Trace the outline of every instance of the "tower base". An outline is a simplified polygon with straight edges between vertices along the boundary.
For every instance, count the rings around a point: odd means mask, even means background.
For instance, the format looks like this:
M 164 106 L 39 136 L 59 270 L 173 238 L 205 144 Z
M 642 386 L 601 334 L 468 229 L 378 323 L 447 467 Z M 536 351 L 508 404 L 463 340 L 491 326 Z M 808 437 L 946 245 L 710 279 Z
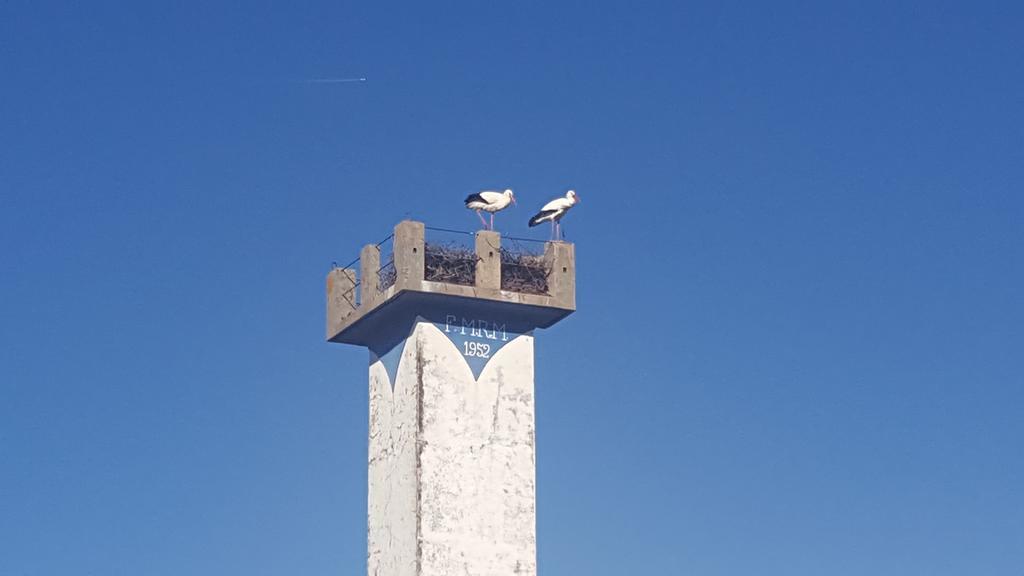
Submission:
M 371 352 L 370 379 L 369 516 L 368 573 L 372 576 L 446 576 L 457 574 L 488 576 L 530 576 L 536 574 L 534 384 L 532 333 L 519 334 L 459 317 L 446 315 L 448 322 L 417 321 L 406 338 L 387 351 Z

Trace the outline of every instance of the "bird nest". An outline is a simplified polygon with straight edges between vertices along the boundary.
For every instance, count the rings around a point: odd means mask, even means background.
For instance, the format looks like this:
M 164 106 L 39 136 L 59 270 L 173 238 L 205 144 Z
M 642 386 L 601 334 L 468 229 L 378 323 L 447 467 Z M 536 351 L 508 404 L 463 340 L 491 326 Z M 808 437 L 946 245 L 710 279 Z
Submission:
M 476 263 L 478 258 L 475 252 L 468 248 L 451 243 L 440 244 L 426 243 L 424 248 L 425 256 L 425 280 L 471 286 L 475 285 L 475 277 Z
M 550 273 L 550 267 L 542 255 L 534 254 L 522 249 L 512 249 L 502 248 L 500 252 L 501 260 L 501 289 L 514 292 L 543 295 L 548 293 L 548 277 Z
M 452 243 L 441 244 L 425 243 L 425 280 L 470 286 L 474 286 L 478 256 L 472 249 Z M 543 295 L 548 293 L 548 279 L 550 268 L 544 257 L 525 250 L 501 248 L 500 252 L 501 262 L 501 289 L 514 292 Z

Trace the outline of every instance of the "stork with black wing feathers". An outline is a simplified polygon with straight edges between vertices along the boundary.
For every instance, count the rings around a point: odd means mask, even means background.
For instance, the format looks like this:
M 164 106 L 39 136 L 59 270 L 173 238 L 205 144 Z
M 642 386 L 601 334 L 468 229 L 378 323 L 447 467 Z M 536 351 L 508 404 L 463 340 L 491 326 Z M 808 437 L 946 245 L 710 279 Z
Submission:
M 503 192 L 491 191 L 484 191 L 467 196 L 465 200 L 465 204 L 468 209 L 475 211 L 486 229 L 493 230 L 494 220 L 494 213 L 502 210 L 506 208 L 511 204 L 515 204 L 515 198 L 512 189 L 507 189 Z M 490 213 L 490 224 L 481 216 L 481 211 L 486 211 Z
M 529 226 L 534 227 L 545 221 L 550 221 L 552 229 L 552 239 L 555 240 L 561 239 L 562 234 L 560 225 L 560 221 L 571 208 L 579 202 L 579 198 L 574 190 L 569 190 L 564 197 L 558 198 L 549 202 L 542 207 L 540 211 L 529 220 Z

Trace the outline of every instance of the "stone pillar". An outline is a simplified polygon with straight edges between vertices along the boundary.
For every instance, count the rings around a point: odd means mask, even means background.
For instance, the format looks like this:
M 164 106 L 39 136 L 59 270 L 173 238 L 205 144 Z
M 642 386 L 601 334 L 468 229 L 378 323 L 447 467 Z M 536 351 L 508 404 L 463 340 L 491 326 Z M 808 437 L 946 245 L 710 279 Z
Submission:
M 533 333 L 515 334 L 496 318 L 467 317 L 456 311 L 446 314 L 443 322 L 418 321 L 405 340 L 380 356 L 372 353 L 370 371 L 369 522 L 368 572 L 372 576 L 445 576 L 466 574 L 484 576 L 535 576 L 536 570 Z
M 544 258 L 550 271 L 548 278 L 548 292 L 552 298 L 561 302 L 568 307 L 575 308 L 575 266 L 574 245 L 566 242 L 548 242 L 545 246 Z
M 360 253 L 360 278 L 361 304 L 367 306 L 372 306 L 379 298 L 379 284 L 380 252 L 379 247 L 373 244 L 366 244 Z
M 357 286 L 353 270 L 333 270 L 327 275 L 327 340 L 362 346 L 369 350 L 368 572 L 370 576 L 536 576 L 534 382 L 533 329 L 551 326 L 575 311 L 574 253 L 571 243 L 549 243 L 544 254 L 550 289 L 545 295 L 501 290 L 500 236 L 487 230 L 476 235 L 476 280 L 473 286 L 425 280 L 425 226 L 420 222 L 405 221 L 395 227 L 393 249 L 396 277 L 394 286 L 379 290 L 380 249 L 371 243 L 360 252 L 359 305 L 347 300 Z
M 417 286 L 422 282 L 425 272 L 425 227 L 423 223 L 408 220 L 400 223 L 394 228 L 394 235 L 393 248 L 396 273 L 396 290 Z
M 475 286 L 480 289 L 495 290 L 501 290 L 501 257 L 500 253 L 501 239 L 499 232 L 489 231 L 477 231 L 475 238 L 475 250 L 477 257 L 477 261 L 475 273 Z
M 356 311 L 358 299 L 357 291 L 358 287 L 356 271 L 352 269 L 336 268 L 329 273 L 327 279 L 327 334 L 333 334 L 338 332 L 347 318 Z

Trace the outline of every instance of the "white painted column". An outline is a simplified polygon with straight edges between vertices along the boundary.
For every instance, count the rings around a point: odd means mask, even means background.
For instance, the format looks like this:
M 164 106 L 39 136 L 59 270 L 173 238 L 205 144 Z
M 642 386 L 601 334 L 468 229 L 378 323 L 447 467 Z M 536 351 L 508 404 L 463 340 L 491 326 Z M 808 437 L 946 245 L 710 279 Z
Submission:
M 380 356 L 371 353 L 370 380 L 369 509 L 368 575 L 372 576 L 536 576 L 534 385 L 533 334 L 512 334 L 492 325 L 469 324 L 461 316 L 457 321 L 434 324 L 425 320 L 415 324 L 408 338 Z

